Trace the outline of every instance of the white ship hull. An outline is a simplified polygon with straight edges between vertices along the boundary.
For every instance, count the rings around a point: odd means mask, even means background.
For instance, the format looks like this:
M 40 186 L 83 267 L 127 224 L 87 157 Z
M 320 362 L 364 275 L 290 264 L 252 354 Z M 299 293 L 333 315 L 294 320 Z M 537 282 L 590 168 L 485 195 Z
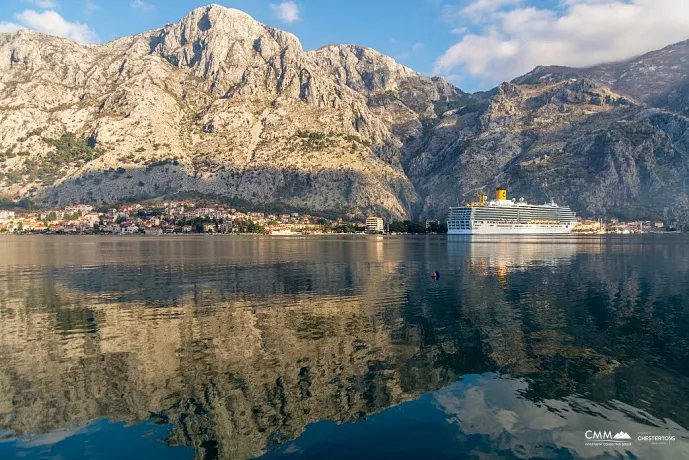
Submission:
M 449 235 L 541 235 L 564 234 L 570 233 L 577 224 L 576 214 L 567 206 L 558 206 L 554 201 L 541 205 L 529 205 L 523 198 L 518 201 L 506 199 L 506 189 L 498 188 L 497 193 L 497 199 L 486 203 L 484 194 L 479 203 L 471 203 L 464 206 L 450 208 L 447 221 Z
M 473 234 L 486 235 L 509 235 L 558 234 L 566 234 L 572 231 L 577 223 L 568 223 L 547 225 L 526 223 L 522 224 L 507 224 L 485 223 L 479 224 L 473 223 L 470 229 L 448 229 L 448 235 L 469 235 Z

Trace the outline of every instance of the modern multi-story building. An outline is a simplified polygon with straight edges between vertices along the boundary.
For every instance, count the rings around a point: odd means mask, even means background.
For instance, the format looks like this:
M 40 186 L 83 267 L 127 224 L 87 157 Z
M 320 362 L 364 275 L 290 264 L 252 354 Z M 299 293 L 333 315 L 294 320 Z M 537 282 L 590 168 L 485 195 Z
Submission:
M 369 233 L 382 233 L 384 230 L 384 222 L 382 218 L 378 217 L 371 216 L 366 219 L 366 231 Z

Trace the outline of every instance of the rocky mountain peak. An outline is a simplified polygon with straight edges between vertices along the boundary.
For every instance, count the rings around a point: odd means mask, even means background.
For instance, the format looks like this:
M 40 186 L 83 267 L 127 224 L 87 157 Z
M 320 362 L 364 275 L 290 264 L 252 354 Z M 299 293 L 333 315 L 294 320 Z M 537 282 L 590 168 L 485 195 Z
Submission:
M 385 117 L 396 133 L 403 137 L 418 136 L 422 127 L 416 118 L 420 117 L 435 118 L 449 108 L 453 107 L 454 102 L 465 97 L 464 93 L 440 77 L 427 77 L 397 62 L 392 58 L 370 48 L 357 45 L 328 45 L 308 53 L 319 66 L 325 70 L 332 79 L 368 97 L 368 103 L 370 107 Z
M 21 28 L 13 32 L 0 32 L 0 40 L 8 40 L 13 37 L 16 38 L 27 36 L 35 35 L 39 35 L 39 33 L 30 29 Z
M 298 74 L 306 64 L 301 44 L 293 34 L 264 25 L 242 11 L 217 5 L 208 5 L 194 10 L 180 21 L 153 32 L 149 36 L 151 52 L 159 55 L 177 67 L 190 69 L 198 76 L 208 80 L 209 88 L 222 95 L 238 90 L 240 86 L 260 78 L 267 82 L 275 81 L 276 91 L 281 92 L 279 80 L 285 73 L 287 67 L 293 67 Z M 261 76 L 254 76 L 255 72 Z
M 45 35 L 28 29 L 21 29 L 12 33 L 0 34 L 0 83 L 20 80 L 24 85 L 24 89 L 32 86 L 31 78 L 35 84 L 44 81 L 53 84 L 59 81 L 63 84 L 69 86 L 83 84 L 89 69 L 93 66 L 95 54 L 93 51 L 100 47 L 96 45 L 84 45 L 67 39 Z M 20 92 L 22 87 L 17 87 Z
M 669 109 L 689 115 L 689 39 L 624 61 L 602 64 L 585 68 L 575 68 L 563 66 L 539 66 L 525 75 L 512 81 L 516 84 L 547 84 L 573 78 L 586 78 L 599 85 L 603 85 L 620 94 L 653 106 Z
M 162 29 L 170 33 L 178 32 L 182 41 L 191 42 L 198 40 L 207 41 L 222 38 L 229 40 L 242 40 L 260 37 L 269 28 L 241 10 L 230 8 L 214 4 L 194 9 L 177 23 L 166 26 Z
M 220 16 L 237 18 L 239 20 L 245 20 L 251 22 L 257 22 L 254 18 L 247 13 L 241 10 L 224 6 L 218 4 L 212 3 L 205 6 L 198 7 L 190 12 L 186 17 L 190 17 L 208 16 L 210 20 L 214 17 L 216 18 Z

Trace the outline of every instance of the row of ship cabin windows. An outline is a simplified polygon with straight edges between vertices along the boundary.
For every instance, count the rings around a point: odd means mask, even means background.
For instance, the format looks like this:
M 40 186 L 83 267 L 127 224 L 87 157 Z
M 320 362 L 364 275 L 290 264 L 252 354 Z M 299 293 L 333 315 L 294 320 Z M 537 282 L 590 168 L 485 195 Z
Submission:
M 471 229 L 471 221 L 451 221 L 447 223 L 449 229 Z M 490 226 L 517 228 L 522 227 L 528 227 L 530 224 L 510 223 L 489 223 Z M 555 224 L 547 225 L 540 224 L 538 228 L 558 228 L 568 226 L 564 223 L 559 224 Z M 488 222 L 484 221 L 473 221 L 475 227 Z

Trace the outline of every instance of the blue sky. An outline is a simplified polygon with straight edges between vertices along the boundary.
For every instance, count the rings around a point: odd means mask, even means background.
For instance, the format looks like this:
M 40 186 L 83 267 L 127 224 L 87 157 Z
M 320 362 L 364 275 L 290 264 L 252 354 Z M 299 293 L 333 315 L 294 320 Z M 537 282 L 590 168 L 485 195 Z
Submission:
M 484 90 L 529 71 L 536 65 L 558 64 L 580 66 L 627 58 L 689 38 L 689 0 L 335 0 L 216 0 L 215 3 L 245 11 L 261 22 L 292 32 L 300 39 L 305 49 L 314 49 L 329 43 L 355 43 L 376 49 L 424 74 L 444 76 L 466 91 Z M 177 21 L 191 10 L 211 2 L 200 0 L 3 0 L 0 15 L 0 33 L 25 27 L 85 42 L 106 42 L 118 37 L 156 28 Z

